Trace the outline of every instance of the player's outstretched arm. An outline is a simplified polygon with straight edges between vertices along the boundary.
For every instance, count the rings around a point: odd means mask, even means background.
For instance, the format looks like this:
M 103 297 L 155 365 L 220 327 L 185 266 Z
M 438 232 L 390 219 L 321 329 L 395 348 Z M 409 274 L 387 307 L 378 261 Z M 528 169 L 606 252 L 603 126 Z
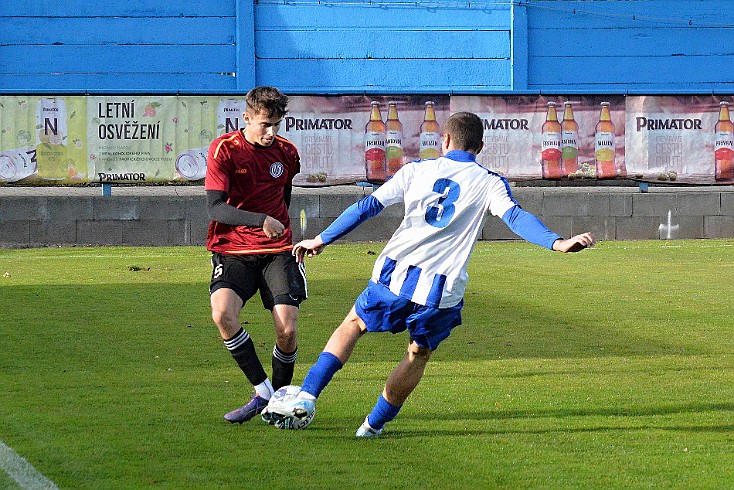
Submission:
M 594 247 L 596 241 L 592 234 L 587 232 L 572 237 L 567 239 L 559 239 L 555 241 L 552 246 L 553 250 L 566 253 L 571 252 L 577 252 L 586 248 Z
M 326 246 L 323 242 L 320 235 L 319 235 L 313 239 L 303 240 L 294 245 L 292 253 L 295 256 L 298 263 L 303 263 L 305 256 L 312 257 L 321 253 Z
M 385 206 L 371 194 L 361 199 L 347 208 L 324 230 L 316 237 L 311 240 L 304 240 L 295 245 L 293 249 L 293 254 L 296 258 L 297 262 L 301 263 L 306 256 L 310 257 L 320 254 L 324 247 L 350 232 L 366 220 L 378 214 Z

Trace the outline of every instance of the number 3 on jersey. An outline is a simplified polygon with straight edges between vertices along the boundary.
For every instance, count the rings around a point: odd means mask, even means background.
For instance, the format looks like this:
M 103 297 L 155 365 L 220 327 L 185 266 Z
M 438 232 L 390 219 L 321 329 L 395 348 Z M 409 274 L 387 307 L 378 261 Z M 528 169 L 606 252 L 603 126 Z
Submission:
M 430 205 L 425 215 L 425 219 L 428 224 L 435 227 L 442 228 L 448 225 L 452 218 L 455 212 L 454 204 L 459 197 L 460 193 L 460 188 L 459 184 L 449 179 L 442 178 L 437 180 L 433 186 L 433 191 L 442 194 L 437 203 Z

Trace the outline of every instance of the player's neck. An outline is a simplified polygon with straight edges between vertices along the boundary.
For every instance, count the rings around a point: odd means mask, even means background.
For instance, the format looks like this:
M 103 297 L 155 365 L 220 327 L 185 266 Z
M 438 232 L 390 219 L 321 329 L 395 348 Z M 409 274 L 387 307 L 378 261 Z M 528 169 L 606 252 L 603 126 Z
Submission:
M 243 129 L 239 129 L 240 134 L 246 143 L 254 147 L 259 148 L 267 148 L 271 146 L 275 141 L 275 139 L 273 139 L 273 143 L 269 145 L 262 145 L 252 141 L 248 138 L 246 131 Z

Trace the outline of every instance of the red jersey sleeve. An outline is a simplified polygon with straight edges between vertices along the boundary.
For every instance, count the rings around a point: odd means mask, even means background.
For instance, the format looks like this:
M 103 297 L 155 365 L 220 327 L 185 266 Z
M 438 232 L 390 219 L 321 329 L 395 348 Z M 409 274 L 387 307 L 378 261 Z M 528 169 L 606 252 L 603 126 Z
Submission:
M 229 192 L 230 187 L 231 161 L 229 154 L 228 141 L 232 138 L 219 137 L 212 142 L 209 148 L 207 156 L 207 167 L 205 179 L 205 190 L 215 190 Z
M 291 183 L 297 174 L 300 173 L 301 168 L 300 163 L 300 157 L 297 149 L 295 146 L 291 146 L 292 154 L 292 159 L 289 177 L 289 182 Z

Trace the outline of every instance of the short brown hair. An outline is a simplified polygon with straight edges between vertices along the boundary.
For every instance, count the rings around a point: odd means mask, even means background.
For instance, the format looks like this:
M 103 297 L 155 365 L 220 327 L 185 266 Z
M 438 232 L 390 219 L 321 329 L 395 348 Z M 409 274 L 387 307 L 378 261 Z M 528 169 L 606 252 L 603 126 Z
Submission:
M 450 135 L 454 148 L 477 153 L 482 149 L 483 137 L 484 130 L 482 120 L 476 114 L 468 112 L 458 112 L 453 114 L 448 118 L 443 127 L 443 133 Z
M 277 117 L 283 117 L 287 112 L 288 97 L 282 93 L 277 88 L 268 86 L 261 86 L 251 89 L 246 96 L 247 111 L 253 114 L 257 114 L 261 113 L 266 114 L 268 118 Z

